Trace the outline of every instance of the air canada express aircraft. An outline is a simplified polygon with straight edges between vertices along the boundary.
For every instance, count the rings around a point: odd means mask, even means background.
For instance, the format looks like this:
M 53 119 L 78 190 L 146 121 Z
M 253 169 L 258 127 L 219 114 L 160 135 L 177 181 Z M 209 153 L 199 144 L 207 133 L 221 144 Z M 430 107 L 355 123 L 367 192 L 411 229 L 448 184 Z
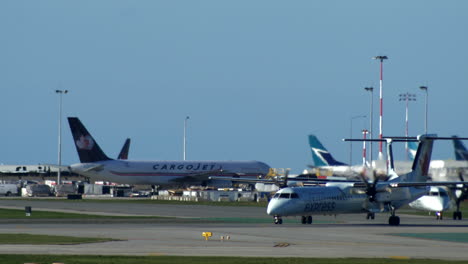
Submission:
M 265 177 L 269 172 L 270 168 L 267 164 L 257 161 L 165 161 L 161 160 L 147 161 L 134 161 L 122 159 L 115 160 L 108 157 L 101 149 L 97 143 L 78 118 L 74 117 L 69 117 L 68 119 L 73 138 L 81 163 L 70 165 L 70 170 L 75 173 L 97 180 L 101 180 L 127 184 L 139 184 L 165 186 L 173 185 L 205 184 L 208 180 L 208 176 L 245 177 Z
M 311 187 L 289 187 L 281 189 L 277 192 L 268 204 L 267 213 L 273 216 L 276 224 L 282 224 L 282 217 L 289 216 L 302 216 L 302 224 L 312 224 L 312 215 L 325 215 L 355 213 L 367 213 L 369 217 L 374 217 L 374 213 L 390 212 L 389 224 L 395 226 L 400 224 L 400 219 L 396 214 L 396 210 L 425 195 L 430 191 L 430 186 L 454 186 L 464 182 L 427 182 L 428 171 L 432 152 L 433 140 L 446 138 L 439 138 L 432 135 L 422 135 L 417 138 L 419 144 L 413 164 L 411 172 L 400 176 L 395 173 L 393 162 L 392 147 L 392 142 L 401 140 L 387 138 L 388 176 L 387 181 L 380 181 L 376 179 L 372 182 L 367 181 L 362 175 L 362 182 L 349 181 L 337 182 L 321 182 L 321 186 Z M 378 141 L 377 138 L 371 141 Z

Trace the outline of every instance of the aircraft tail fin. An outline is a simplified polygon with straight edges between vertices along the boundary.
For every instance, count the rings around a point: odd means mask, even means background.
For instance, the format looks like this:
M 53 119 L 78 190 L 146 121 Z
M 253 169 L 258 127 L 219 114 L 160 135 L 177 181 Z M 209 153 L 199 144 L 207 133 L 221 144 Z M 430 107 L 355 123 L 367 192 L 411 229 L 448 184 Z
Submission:
M 97 143 L 78 118 L 74 117 L 69 117 L 68 119 L 70 127 L 74 141 L 80 160 L 80 162 L 85 163 L 94 162 L 98 161 L 111 160 L 102 150 Z
M 125 160 L 129 159 L 128 158 L 128 156 L 130 145 L 130 138 L 127 138 L 118 156 L 118 159 Z
M 452 136 L 453 140 L 454 149 L 455 155 L 456 160 L 464 161 L 468 161 L 468 151 L 464 145 L 461 140 L 459 140 L 457 136 Z
M 414 159 L 411 172 L 407 174 L 406 179 L 407 181 L 416 182 L 423 182 L 427 181 L 428 177 L 429 169 L 432 153 L 434 138 L 435 135 L 422 135 L 418 137 L 419 145 Z
M 409 141 L 411 142 L 407 142 L 407 146 L 409 153 L 409 158 L 414 161 L 418 147 L 418 144 L 415 142 Z
M 315 166 L 346 166 L 347 164 L 337 161 L 333 158 L 333 157 L 321 143 L 315 135 L 309 135 L 309 144 L 311 149 L 313 161 L 314 161 Z

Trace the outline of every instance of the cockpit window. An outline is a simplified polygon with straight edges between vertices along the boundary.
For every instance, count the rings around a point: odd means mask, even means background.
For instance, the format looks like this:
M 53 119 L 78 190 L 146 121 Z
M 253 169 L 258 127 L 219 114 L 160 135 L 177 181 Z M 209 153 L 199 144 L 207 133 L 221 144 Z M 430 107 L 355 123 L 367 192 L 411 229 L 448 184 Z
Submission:
M 299 198 L 298 194 L 296 193 L 280 193 L 275 194 L 273 198 L 286 199 L 295 199 Z

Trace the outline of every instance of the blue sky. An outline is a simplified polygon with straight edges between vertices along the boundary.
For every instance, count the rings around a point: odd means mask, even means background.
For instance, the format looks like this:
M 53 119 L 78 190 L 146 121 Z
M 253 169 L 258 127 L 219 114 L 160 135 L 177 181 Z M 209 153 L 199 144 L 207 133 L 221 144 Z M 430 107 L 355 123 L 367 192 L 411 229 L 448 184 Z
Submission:
M 444 136 L 457 135 L 468 136 L 467 108 L 468 90 L 468 34 L 467 1 L 143 1 L 36 1 L 8 0 L 0 2 L 0 84 L 3 99 L 0 105 L 1 138 L 0 145 L 0 162 L 6 164 L 57 163 L 58 99 L 54 89 L 68 89 L 70 93 L 63 97 L 63 164 L 77 163 L 78 159 L 65 116 L 78 116 L 109 156 L 116 156 L 127 136 L 133 138 L 129 158 L 145 160 L 182 160 L 183 124 L 185 116 L 189 116 L 187 158 L 201 160 L 261 160 L 273 167 L 288 167 L 299 173 L 312 160 L 307 143 L 307 135 L 314 132 L 339 161 L 349 162 L 349 144 L 340 140 L 350 135 L 350 121 L 353 116 L 369 115 L 369 94 L 363 90 L 367 86 L 374 86 L 374 138 L 378 133 L 378 104 L 379 64 L 371 57 L 386 54 L 389 58 L 384 65 L 384 135 L 404 135 L 405 104 L 398 101 L 398 94 L 407 92 L 416 94 L 417 102 L 410 102 L 410 135 L 424 132 L 424 94 L 417 88 L 422 85 L 429 86 L 429 131 Z M 435 145 L 434 158 L 445 159 L 454 158 L 451 143 L 442 142 Z M 353 120 L 353 137 L 359 137 L 361 129 L 368 128 L 369 120 L 362 118 Z M 353 164 L 361 161 L 360 143 L 353 146 Z M 398 158 L 404 159 L 401 145 Z

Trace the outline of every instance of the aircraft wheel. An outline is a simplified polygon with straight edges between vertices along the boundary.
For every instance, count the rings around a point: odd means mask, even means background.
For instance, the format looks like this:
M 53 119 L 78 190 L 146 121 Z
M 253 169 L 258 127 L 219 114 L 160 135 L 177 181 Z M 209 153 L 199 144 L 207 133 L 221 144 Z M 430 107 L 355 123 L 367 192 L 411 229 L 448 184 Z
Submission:
M 397 216 L 391 216 L 389 219 L 389 225 L 396 226 L 398 226 L 400 223 L 400 218 Z
M 277 216 L 275 216 L 274 221 L 275 224 L 282 224 L 282 218 Z
M 453 215 L 453 219 L 456 220 L 462 220 L 462 212 L 454 212 Z
M 367 215 L 366 219 L 369 220 L 369 219 L 374 220 L 375 218 L 375 213 L 367 213 Z
M 302 216 L 301 218 L 301 222 L 302 224 L 306 224 L 307 223 L 307 219 L 306 216 Z
M 312 224 L 312 220 L 313 222 L 312 217 L 313 216 L 308 216 L 307 219 L 307 224 Z

